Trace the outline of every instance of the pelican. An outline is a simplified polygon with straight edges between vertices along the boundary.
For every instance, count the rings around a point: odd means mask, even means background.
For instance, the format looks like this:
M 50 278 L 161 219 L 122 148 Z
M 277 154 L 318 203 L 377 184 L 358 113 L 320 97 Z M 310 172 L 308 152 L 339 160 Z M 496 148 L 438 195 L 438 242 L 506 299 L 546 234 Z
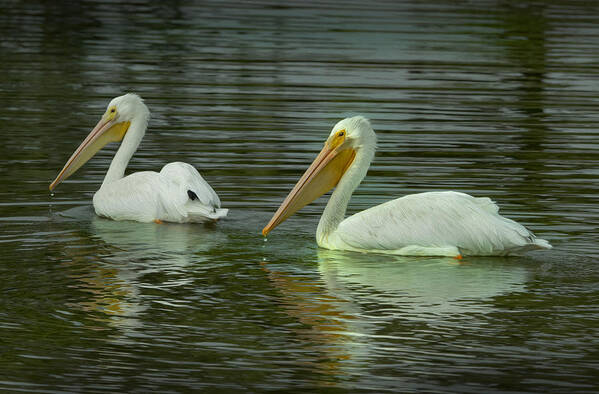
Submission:
M 130 93 L 111 100 L 102 118 L 72 155 L 56 178 L 49 186 L 50 191 L 70 176 L 103 147 L 110 142 L 122 142 L 111 163 L 100 189 L 94 194 L 93 205 L 97 215 L 116 220 L 132 220 L 142 222 L 160 222 L 164 221 L 181 223 L 215 221 L 227 215 L 228 209 L 221 209 L 219 197 L 193 166 L 187 163 L 175 162 L 167 164 L 158 172 L 149 171 L 137 172 L 124 177 L 124 173 L 129 161 L 141 142 L 146 130 L 150 114 L 147 107 L 138 95 Z
M 304 206 L 335 187 L 318 224 L 316 235 L 317 245 L 327 249 L 415 256 L 451 256 L 460 258 L 464 255 L 490 256 L 516 254 L 534 249 L 550 249 L 551 245 L 545 240 L 537 238 L 523 226 L 498 214 L 499 207 L 487 197 L 478 198 L 456 191 L 430 192 L 409 195 L 375 206 L 344 219 L 347 206 L 351 196 L 366 174 L 375 152 L 376 136 L 368 120 L 360 115 L 339 121 L 333 128 L 320 153 L 290 192 L 262 232 L 264 237 L 278 225 Z

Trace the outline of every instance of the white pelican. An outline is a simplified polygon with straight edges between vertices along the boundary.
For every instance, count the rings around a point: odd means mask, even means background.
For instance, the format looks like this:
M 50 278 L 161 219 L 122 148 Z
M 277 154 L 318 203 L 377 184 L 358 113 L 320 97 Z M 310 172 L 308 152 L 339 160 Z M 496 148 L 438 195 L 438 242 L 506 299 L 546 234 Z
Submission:
M 124 176 L 125 170 L 130 159 L 138 147 L 145 133 L 150 115 L 149 110 L 138 95 L 129 93 L 113 99 L 99 122 L 72 155 L 58 175 L 49 187 L 51 191 L 60 183 L 71 175 L 109 142 L 122 142 L 111 163 L 100 189 L 94 194 L 93 203 L 95 211 L 98 215 L 117 220 L 131 220 L 143 222 L 159 222 L 164 221 L 184 223 L 189 222 L 202 222 L 219 219 L 226 216 L 228 209 L 221 209 L 219 197 L 193 166 L 187 163 L 177 162 L 166 164 L 159 173 L 151 171 L 139 172 Z
M 319 221 L 316 236 L 318 246 L 329 249 L 420 256 L 453 256 L 459 258 L 463 255 L 506 255 L 534 249 L 548 249 L 552 246 L 545 240 L 537 238 L 523 226 L 498 214 L 498 206 L 488 198 L 476 198 L 466 194 L 452 191 L 419 193 L 402 197 L 371 208 L 344 219 L 346 209 L 352 193 L 363 179 L 374 156 L 376 141 L 376 136 L 368 120 L 360 116 L 343 119 L 335 125 L 319 154 L 291 191 L 262 232 L 265 236 L 278 225 L 304 206 L 336 186 Z

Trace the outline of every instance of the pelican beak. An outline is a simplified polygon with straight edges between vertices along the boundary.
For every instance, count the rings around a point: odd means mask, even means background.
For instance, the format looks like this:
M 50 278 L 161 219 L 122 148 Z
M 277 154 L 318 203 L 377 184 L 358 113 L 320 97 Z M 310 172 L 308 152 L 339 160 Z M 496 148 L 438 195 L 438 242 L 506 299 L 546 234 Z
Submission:
M 69 159 L 54 181 L 49 185 L 50 192 L 60 183 L 66 179 L 75 172 L 92 157 L 103 147 L 110 142 L 117 142 L 122 140 L 130 125 L 130 121 L 122 122 L 116 122 L 114 118 L 115 112 L 107 112 L 90 133 L 75 151 Z
M 355 157 L 356 151 L 344 143 L 344 134 L 330 138 L 316 158 L 297 183 L 283 202 L 267 225 L 262 231 L 264 237 L 277 226 L 300 209 L 335 187 L 343 175 L 351 165 Z

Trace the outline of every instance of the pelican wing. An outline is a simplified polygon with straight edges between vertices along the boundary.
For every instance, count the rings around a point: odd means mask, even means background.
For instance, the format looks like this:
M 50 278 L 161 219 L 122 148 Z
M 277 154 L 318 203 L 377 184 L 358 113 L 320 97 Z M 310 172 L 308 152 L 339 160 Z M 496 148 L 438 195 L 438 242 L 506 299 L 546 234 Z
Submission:
M 192 165 L 181 162 L 174 162 L 168 164 L 163 167 L 160 173 L 163 183 L 168 184 L 168 188 L 164 191 L 163 189 L 165 204 L 171 204 L 173 209 L 177 210 L 180 215 L 190 217 L 191 221 L 198 221 L 193 219 L 195 217 L 204 217 L 212 219 L 218 219 L 227 215 L 228 209 L 220 209 L 221 203 L 217 194 Z
M 208 220 L 215 220 L 226 216 L 228 209 L 220 209 L 220 201 L 217 195 L 194 167 L 186 163 L 174 162 L 164 166 L 160 173 L 147 171 L 134 173 L 118 180 L 102 186 L 94 196 L 94 207 L 98 215 L 107 217 L 117 220 L 134 220 L 144 222 L 149 222 L 157 219 L 172 222 L 202 222 Z
M 464 254 L 475 255 L 499 255 L 539 248 L 548 248 L 552 247 L 544 240 L 538 239 L 522 225 L 499 215 L 497 205 L 488 198 L 476 198 L 466 194 L 457 192 L 430 192 L 405 196 L 371 208 L 353 215 L 342 222 L 336 232 L 343 242 L 355 249 L 391 251 L 413 246 L 432 249 L 454 247 Z

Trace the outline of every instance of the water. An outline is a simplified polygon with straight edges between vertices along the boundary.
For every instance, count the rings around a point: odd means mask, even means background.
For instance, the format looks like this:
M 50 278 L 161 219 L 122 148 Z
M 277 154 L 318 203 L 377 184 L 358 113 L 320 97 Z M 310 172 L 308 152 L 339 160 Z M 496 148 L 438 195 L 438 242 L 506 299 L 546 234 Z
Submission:
M 0 129 L 2 134 L 0 180 L 0 390 L 50 392 L 65 391 L 306 390 L 328 392 L 356 391 L 563 392 L 598 391 L 596 371 L 599 367 L 598 169 L 599 35 L 597 4 L 586 2 L 390 2 L 246 3 L 201 2 L 152 3 L 87 1 L 76 4 L 30 1 L 5 3 L 0 12 Z M 334 122 L 356 112 L 370 118 L 379 138 L 376 160 L 350 203 L 350 214 L 407 193 L 451 189 L 496 199 L 504 215 L 519 221 L 553 244 L 555 249 L 518 258 L 406 258 L 325 251 L 316 246 L 313 233 L 327 198 L 316 200 L 263 239 L 259 232 L 320 148 Z M 153 112 L 149 131 L 129 166 L 131 171 L 156 170 L 169 161 L 182 160 L 194 164 L 216 190 L 231 216 L 215 226 L 114 222 L 96 217 L 90 204 L 116 148 L 108 146 L 50 196 L 47 186 L 100 116 L 110 98 L 128 91 L 139 92 Z

